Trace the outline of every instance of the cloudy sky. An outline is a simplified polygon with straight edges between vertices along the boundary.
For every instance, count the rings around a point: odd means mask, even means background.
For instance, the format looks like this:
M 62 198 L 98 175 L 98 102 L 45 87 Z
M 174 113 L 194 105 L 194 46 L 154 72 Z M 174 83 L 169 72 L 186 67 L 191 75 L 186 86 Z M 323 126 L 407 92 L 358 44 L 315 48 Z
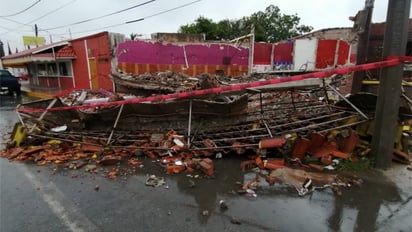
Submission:
M 153 32 L 177 32 L 180 26 L 191 23 L 201 15 L 216 22 L 223 19 L 238 19 L 259 11 L 264 11 L 266 7 L 272 4 L 278 6 L 282 14 L 297 14 L 301 19 L 300 23 L 306 25 L 313 26 L 315 30 L 333 27 L 352 27 L 352 22 L 348 20 L 348 16 L 353 16 L 360 10 L 364 8 L 365 0 L 172 0 L 48 0 L 0 0 L 0 38 L 5 44 L 9 43 L 13 51 L 17 47 L 20 51 L 23 47 L 22 42 L 22 35 L 34 36 L 34 23 L 39 27 L 39 36 L 45 37 L 48 43 L 51 37 L 54 42 L 70 38 L 76 38 L 102 31 L 106 31 L 122 33 L 128 36 L 132 33 L 142 34 L 142 38 L 148 38 Z M 372 22 L 383 22 L 386 18 L 388 0 L 375 0 Z M 134 20 L 141 20 L 134 23 L 125 23 Z

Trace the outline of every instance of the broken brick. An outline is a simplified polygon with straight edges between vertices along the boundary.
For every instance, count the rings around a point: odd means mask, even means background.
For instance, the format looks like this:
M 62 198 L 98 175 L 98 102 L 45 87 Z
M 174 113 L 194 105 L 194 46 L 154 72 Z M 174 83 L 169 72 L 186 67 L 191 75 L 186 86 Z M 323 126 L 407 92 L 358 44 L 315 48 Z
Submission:
M 262 160 L 259 156 L 255 158 L 255 162 L 258 167 L 262 169 L 264 168 L 264 165 Z
M 211 159 L 207 158 L 204 159 L 199 162 L 200 169 L 206 174 L 210 176 L 212 176 L 214 173 L 214 168 L 213 161 Z
M 247 150 L 243 147 L 241 147 L 242 144 L 240 142 L 236 141 L 232 143 L 232 147 L 233 147 L 235 152 L 240 155 L 245 153 L 246 151 Z
M 268 184 L 271 185 L 275 184 L 276 180 L 276 177 L 268 175 L 266 175 L 265 179 Z
M 7 158 L 12 159 L 18 156 L 24 149 L 19 147 L 18 148 L 14 148 L 11 153 L 10 155 L 6 156 Z
M 50 148 L 50 145 L 42 145 L 44 146 L 39 146 L 24 150 L 21 154 L 26 156 L 27 155 L 28 155 L 38 152 L 45 150 Z
M 321 165 L 313 164 L 308 164 L 309 167 L 316 170 L 321 171 L 325 168 Z
M 142 164 L 142 162 L 140 162 L 137 158 L 133 158 L 128 160 L 128 164 L 132 166 L 137 166 Z
M 114 165 L 121 161 L 121 156 L 109 155 L 107 155 L 102 158 L 99 163 L 103 165 Z
M 88 144 L 83 144 L 82 146 L 82 150 L 86 152 L 99 152 L 103 150 L 103 148 L 101 146 Z
M 215 148 L 216 146 L 216 144 L 210 139 L 204 139 L 203 142 L 204 145 L 209 148 Z
M 176 174 L 181 172 L 186 169 L 184 165 L 176 165 L 170 164 L 166 166 L 166 173 L 169 174 Z
M 145 153 L 148 157 L 153 159 L 157 157 L 157 153 L 154 151 L 146 151 Z
M 349 136 L 348 136 L 341 141 L 340 148 L 341 151 L 347 153 L 352 153 L 354 150 L 356 146 L 360 141 L 359 137 L 356 131 L 352 129 L 350 129 L 349 132 Z
M 335 157 L 345 159 L 349 158 L 349 155 L 345 153 L 335 150 L 333 151 L 332 151 L 331 155 Z
M 114 168 L 112 171 L 107 174 L 107 177 L 110 179 L 116 179 L 117 177 L 117 175 L 119 170 L 118 168 Z
M 329 165 L 332 164 L 332 156 L 330 155 L 325 155 L 320 158 L 320 162 L 325 165 Z
M 291 155 L 294 159 L 295 158 L 303 159 L 311 144 L 309 139 L 303 138 L 298 138 L 294 144 L 293 150 Z
M 312 154 L 316 152 L 319 148 L 321 148 L 324 143 L 326 140 L 325 136 L 322 134 L 316 133 L 312 133 L 310 137 L 310 145 L 308 149 L 308 152 L 312 153 Z
M 284 163 L 284 159 L 269 159 L 271 160 L 267 160 L 263 161 L 264 165 L 265 168 L 267 169 L 274 170 L 276 169 L 285 167 Z
M 277 148 L 281 147 L 286 143 L 286 139 L 282 137 L 280 137 L 276 138 L 262 139 L 259 143 L 259 149 L 272 148 Z
M 244 171 L 249 170 L 257 166 L 256 163 L 256 161 L 254 160 L 249 160 L 245 161 L 242 161 L 240 165 L 241 170 Z

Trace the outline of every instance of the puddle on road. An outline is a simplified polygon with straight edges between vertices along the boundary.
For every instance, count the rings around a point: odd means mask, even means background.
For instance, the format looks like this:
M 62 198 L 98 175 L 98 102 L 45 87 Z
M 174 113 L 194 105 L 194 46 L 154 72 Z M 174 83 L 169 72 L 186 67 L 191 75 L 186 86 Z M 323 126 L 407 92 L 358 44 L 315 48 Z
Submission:
M 17 105 L 22 103 L 26 99 L 23 95 L 23 97 L 19 97 L 4 95 L 0 95 L 0 106 L 2 110 L 15 110 L 15 109 Z
M 214 178 L 202 175 L 197 179 L 189 176 L 184 172 L 173 175 L 165 174 L 164 169 L 159 163 L 149 158 L 142 158 L 144 168 L 137 168 L 134 173 L 122 174 L 112 181 L 105 177 L 103 170 L 109 171 L 117 165 L 98 166 L 99 172 L 95 174 L 89 173 L 82 169 L 76 170 L 65 169 L 62 163 L 56 171 L 55 167 L 30 165 L 31 169 L 36 170 L 40 169 L 42 173 L 48 173 L 46 177 L 52 181 L 67 194 L 79 195 L 79 189 L 90 194 L 95 192 L 91 186 L 100 185 L 99 193 L 93 195 L 93 203 L 100 200 L 121 201 L 113 200 L 113 196 L 139 202 L 148 195 L 153 200 L 147 204 L 158 210 L 169 206 L 160 204 L 166 200 L 177 205 L 179 213 L 170 209 L 173 214 L 180 214 L 185 211 L 194 211 L 196 215 L 186 216 L 181 220 L 186 220 L 204 225 L 214 223 L 218 220 L 223 220 L 228 223 L 235 218 L 243 225 L 261 231 L 270 231 L 274 229 L 279 231 L 409 231 L 412 227 L 411 221 L 412 211 L 411 193 L 400 191 L 397 186 L 380 172 L 374 171 L 367 171 L 356 174 L 364 180 L 362 186 L 346 188 L 341 188 L 342 195 L 338 196 L 329 188 L 300 197 L 295 188 L 284 184 L 269 185 L 262 179 L 263 184 L 255 190 L 256 197 L 250 195 L 238 194 L 244 180 L 253 178 L 254 173 L 240 171 L 240 157 L 226 158 L 215 160 L 215 166 L 216 174 Z M 164 177 L 167 185 L 155 188 L 144 185 L 147 174 Z M 90 197 L 79 198 L 77 205 L 90 205 Z M 228 207 L 228 210 L 220 210 L 219 200 L 224 200 Z M 159 202 L 152 201 L 159 198 L 164 198 Z M 128 166 L 121 164 L 120 168 Z
M 145 168 L 136 172 L 133 176 L 137 177 L 140 183 L 144 183 L 145 174 L 154 174 L 165 178 L 167 186 L 170 187 L 165 197 L 184 199 L 186 207 L 197 208 L 196 218 L 200 224 L 207 224 L 211 217 L 238 218 L 244 224 L 263 230 L 275 229 L 281 231 L 384 231 L 388 229 L 392 231 L 410 231 L 412 225 L 409 219 L 412 215 L 412 203 L 410 197 L 399 191 L 398 187 L 380 172 L 376 171 L 366 171 L 355 174 L 364 180 L 363 185 L 347 188 L 340 188 L 342 195 L 338 196 L 330 189 L 326 189 L 304 196 L 300 197 L 294 187 L 283 184 L 268 185 L 263 179 L 263 184 L 256 189 L 256 197 L 237 193 L 245 178 L 253 178 L 254 173 L 243 173 L 239 167 L 241 159 L 237 157 L 215 160 L 216 173 L 215 178 L 204 176 L 200 179 L 189 178 L 184 172 L 174 175 L 168 175 L 164 173 L 164 169 L 148 158 L 145 162 Z M 219 200 L 224 200 L 228 206 L 228 210 L 222 211 L 219 206 Z M 122 180 L 127 182 L 132 180 Z
M 412 225 L 409 219 L 412 215 L 412 202 L 400 194 L 397 186 L 379 172 L 373 171 L 366 171 L 358 174 L 364 181 L 361 187 L 341 188 L 342 195 L 338 196 L 330 189 L 316 191 L 309 195 L 303 197 L 299 197 L 294 187 L 281 184 L 270 186 L 263 180 L 264 184 L 257 188 L 255 197 L 235 194 L 240 187 L 236 182 L 243 181 L 244 177 L 252 174 L 239 172 L 239 159 L 224 159 L 215 162 L 216 170 L 225 170 L 224 174 L 219 172 L 214 180 L 199 180 L 195 188 L 190 189 L 187 179 L 181 177 L 177 182 L 180 191 L 194 198 L 199 210 L 205 209 L 211 212 L 217 211 L 216 206 L 221 199 L 225 199 L 233 215 L 247 222 L 256 222 L 257 217 L 261 227 L 276 228 L 282 231 L 295 231 L 299 230 L 308 231 L 375 231 L 385 228 L 395 231 L 406 231 L 411 229 Z M 208 218 L 201 216 L 199 220 L 205 220 Z M 397 212 L 402 217 L 396 217 Z

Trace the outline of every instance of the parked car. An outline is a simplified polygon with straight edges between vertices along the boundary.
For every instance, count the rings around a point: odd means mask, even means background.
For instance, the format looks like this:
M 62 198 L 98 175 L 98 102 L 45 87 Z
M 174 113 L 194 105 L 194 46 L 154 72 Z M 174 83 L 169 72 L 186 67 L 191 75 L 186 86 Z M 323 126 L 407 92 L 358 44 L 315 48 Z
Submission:
M 29 79 L 29 75 L 27 74 L 21 74 L 17 76 L 18 78 L 24 81 L 27 81 Z
M 12 95 L 15 93 L 18 98 L 21 94 L 21 80 L 13 75 L 7 70 L 4 70 L 0 69 L 0 94 L 6 94 Z

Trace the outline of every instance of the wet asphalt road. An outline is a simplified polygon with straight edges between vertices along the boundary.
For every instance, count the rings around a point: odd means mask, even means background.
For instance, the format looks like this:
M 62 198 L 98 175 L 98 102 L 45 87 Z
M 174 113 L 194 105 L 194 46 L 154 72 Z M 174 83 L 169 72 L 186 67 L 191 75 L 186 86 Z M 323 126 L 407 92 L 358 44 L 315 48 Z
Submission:
M 215 161 L 216 178 L 192 179 L 184 173 L 176 175 L 165 175 L 162 167 L 152 160 L 143 158 L 144 167 L 137 169 L 135 173 L 121 176 L 114 180 L 104 177 L 104 169 L 100 168 L 98 174 L 87 173 L 83 170 L 68 170 L 62 166 L 38 166 L 31 163 L 11 162 L 0 157 L 0 231 L 148 231 L 328 231 L 412 231 L 412 173 L 403 166 L 396 165 L 390 170 L 384 172 L 370 171 L 356 174 L 364 178 L 364 184 L 360 187 L 342 189 L 342 196 L 337 196 L 330 190 L 319 191 L 304 197 L 299 197 L 295 189 L 284 185 L 264 186 L 257 190 L 257 197 L 249 197 L 237 194 L 239 183 L 249 174 L 241 172 L 239 166 L 242 157 L 226 157 Z M 19 101 L 29 101 L 26 97 L 19 99 L 7 96 L 0 96 L 0 139 L 2 149 L 17 119 L 14 110 Z M 156 188 L 145 186 L 146 174 L 154 174 L 165 178 L 167 184 Z M 221 211 L 218 202 L 223 199 L 229 207 L 226 211 Z M 105 166 L 106 170 L 113 168 Z

